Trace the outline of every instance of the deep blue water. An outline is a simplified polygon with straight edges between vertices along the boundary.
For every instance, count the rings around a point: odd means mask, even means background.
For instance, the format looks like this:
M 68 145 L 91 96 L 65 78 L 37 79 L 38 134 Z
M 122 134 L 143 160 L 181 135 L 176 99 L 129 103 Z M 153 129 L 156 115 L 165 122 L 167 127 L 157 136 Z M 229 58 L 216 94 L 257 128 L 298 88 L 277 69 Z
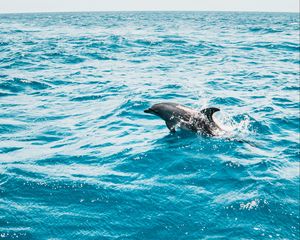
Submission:
M 134 13 L 119 13 L 0 14 L 0 238 L 11 239 L 229 239 L 299 239 L 299 19 L 299 14 L 281 13 L 255 13 L 181 12 Z M 231 137 L 207 137 L 180 131 L 170 134 L 163 121 L 142 111 L 146 108 L 161 101 L 177 102 L 198 109 L 208 106 L 219 107 L 222 111 L 215 116 L 228 130 Z

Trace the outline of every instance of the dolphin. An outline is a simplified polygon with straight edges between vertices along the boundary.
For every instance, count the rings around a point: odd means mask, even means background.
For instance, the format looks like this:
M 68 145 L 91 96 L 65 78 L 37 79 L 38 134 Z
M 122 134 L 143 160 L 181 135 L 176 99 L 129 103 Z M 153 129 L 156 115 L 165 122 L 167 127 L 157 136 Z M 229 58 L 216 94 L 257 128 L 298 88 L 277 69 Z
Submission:
M 152 114 L 157 116 L 164 120 L 168 128 L 172 133 L 176 131 L 176 127 L 183 129 L 188 130 L 210 136 L 214 136 L 219 135 L 223 131 L 217 124 L 213 119 L 213 114 L 221 110 L 214 107 L 204 109 L 200 111 L 195 110 L 186 106 L 175 103 L 165 102 L 161 103 L 155 104 L 149 108 L 143 111 L 146 113 Z

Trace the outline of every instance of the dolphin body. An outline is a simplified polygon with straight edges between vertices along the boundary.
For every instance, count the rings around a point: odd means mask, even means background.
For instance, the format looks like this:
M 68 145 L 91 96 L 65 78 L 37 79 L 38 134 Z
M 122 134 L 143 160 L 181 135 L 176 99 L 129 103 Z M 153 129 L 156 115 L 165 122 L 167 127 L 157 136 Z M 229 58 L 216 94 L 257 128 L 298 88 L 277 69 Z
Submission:
M 161 103 L 155 104 L 149 108 L 143 111 L 146 113 L 149 113 L 157 116 L 164 120 L 170 132 L 175 132 L 177 127 L 210 136 L 214 136 L 219 135 L 222 130 L 214 121 L 212 115 L 216 112 L 221 110 L 213 107 L 204 109 L 199 112 L 186 106 L 175 103 L 164 102 L 166 103 Z

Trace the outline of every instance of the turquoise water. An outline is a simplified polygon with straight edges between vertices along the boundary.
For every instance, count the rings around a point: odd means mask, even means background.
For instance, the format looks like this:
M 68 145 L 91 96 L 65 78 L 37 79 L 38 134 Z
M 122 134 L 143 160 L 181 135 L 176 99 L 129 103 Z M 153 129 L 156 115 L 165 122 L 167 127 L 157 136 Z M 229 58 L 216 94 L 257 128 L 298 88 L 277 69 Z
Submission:
M 239 13 L 197 12 L 117 13 L 14 14 L 0 16 L 0 238 L 9 239 L 270 239 L 299 239 L 299 14 L 284 13 Z M 215 117 L 227 129 L 230 137 L 207 137 L 181 131 L 171 135 L 162 120 L 142 112 L 150 106 L 161 101 L 177 102 L 196 109 L 212 106 L 222 109 Z

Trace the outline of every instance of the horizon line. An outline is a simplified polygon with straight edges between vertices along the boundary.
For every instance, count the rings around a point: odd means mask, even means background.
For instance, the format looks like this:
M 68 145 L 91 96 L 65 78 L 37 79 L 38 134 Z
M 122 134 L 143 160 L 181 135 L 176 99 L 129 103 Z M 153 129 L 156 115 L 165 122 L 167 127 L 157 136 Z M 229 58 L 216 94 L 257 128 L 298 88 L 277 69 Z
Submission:
M 125 12 L 175 12 L 222 12 L 235 13 L 233 12 L 240 13 L 290 13 L 299 14 L 300 16 L 300 11 L 279 11 L 281 12 L 275 11 L 261 11 L 251 10 L 247 11 L 243 10 L 93 10 L 83 11 L 80 10 L 76 11 L 35 11 L 15 12 L 0 12 L 1 15 L 6 14 L 41 14 L 46 13 L 44 14 L 51 13 L 102 13 Z

